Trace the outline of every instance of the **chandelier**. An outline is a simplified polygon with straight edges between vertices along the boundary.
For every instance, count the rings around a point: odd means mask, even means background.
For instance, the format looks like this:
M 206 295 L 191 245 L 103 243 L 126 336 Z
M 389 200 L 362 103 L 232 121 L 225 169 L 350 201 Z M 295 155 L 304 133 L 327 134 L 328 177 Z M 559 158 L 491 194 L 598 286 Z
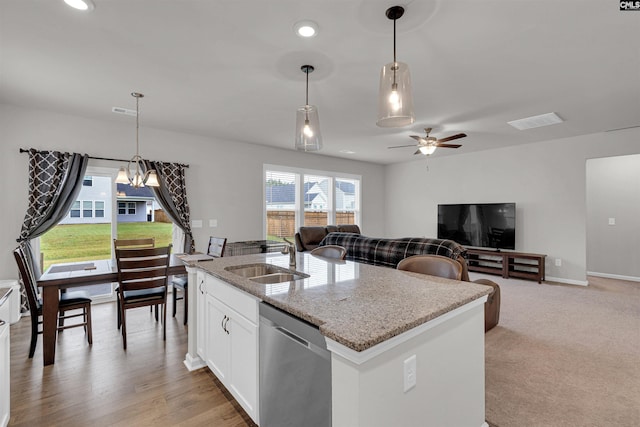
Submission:
M 135 188 L 138 188 L 146 186 L 155 187 L 159 187 L 156 171 L 151 169 L 144 172 L 143 161 L 142 157 L 139 154 L 139 99 L 145 96 L 140 93 L 134 92 L 130 94 L 136 98 L 136 153 L 129 162 L 126 168 L 122 167 L 120 168 L 115 183 L 128 184 Z

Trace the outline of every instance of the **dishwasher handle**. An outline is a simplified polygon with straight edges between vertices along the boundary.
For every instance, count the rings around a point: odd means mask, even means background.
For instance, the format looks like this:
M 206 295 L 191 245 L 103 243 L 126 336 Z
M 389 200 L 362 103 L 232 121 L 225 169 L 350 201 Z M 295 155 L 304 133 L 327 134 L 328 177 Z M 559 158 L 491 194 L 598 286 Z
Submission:
M 284 328 L 280 326 L 276 326 L 275 329 L 276 330 L 281 333 L 285 335 L 291 339 L 295 341 L 301 345 L 308 348 L 311 348 L 311 344 L 306 340 L 298 336 Z

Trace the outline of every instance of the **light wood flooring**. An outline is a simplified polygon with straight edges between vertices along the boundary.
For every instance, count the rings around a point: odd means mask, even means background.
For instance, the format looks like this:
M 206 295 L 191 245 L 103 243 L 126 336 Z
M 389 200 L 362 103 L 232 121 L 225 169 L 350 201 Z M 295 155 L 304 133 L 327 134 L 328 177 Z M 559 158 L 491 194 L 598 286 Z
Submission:
M 59 335 L 56 350 L 56 364 L 44 367 L 42 363 L 42 340 L 40 335 L 34 358 L 28 359 L 30 336 L 30 317 L 24 317 L 11 328 L 11 418 L 8 426 L 147 426 L 183 425 L 188 426 L 251 426 L 255 425 L 222 385 L 207 368 L 189 373 L 183 362 L 187 349 L 187 326 L 182 325 L 183 305 L 179 300 L 177 317 L 171 318 L 171 302 L 169 302 L 166 343 L 162 339 L 162 326 L 145 307 L 127 311 L 128 349 L 124 352 L 120 333 L 116 326 L 116 303 L 93 304 L 92 308 L 93 320 L 93 345 L 89 346 L 82 328 L 67 329 Z

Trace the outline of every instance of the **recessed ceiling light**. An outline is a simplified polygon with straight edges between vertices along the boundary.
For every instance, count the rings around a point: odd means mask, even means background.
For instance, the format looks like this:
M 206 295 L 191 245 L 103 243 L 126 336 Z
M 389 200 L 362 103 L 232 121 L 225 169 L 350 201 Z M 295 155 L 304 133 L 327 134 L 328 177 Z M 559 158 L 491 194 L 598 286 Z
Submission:
M 308 38 L 313 37 L 317 34 L 318 30 L 318 26 L 315 22 L 306 20 L 307 21 L 301 21 L 297 22 L 294 26 L 294 30 L 297 35 L 304 38 Z
M 85 11 L 89 11 L 94 10 L 95 6 L 91 0 L 64 0 L 65 3 L 71 7 L 72 7 L 78 10 Z
M 355 154 L 355 152 L 347 149 L 344 149 L 339 151 L 340 153 L 349 154 Z

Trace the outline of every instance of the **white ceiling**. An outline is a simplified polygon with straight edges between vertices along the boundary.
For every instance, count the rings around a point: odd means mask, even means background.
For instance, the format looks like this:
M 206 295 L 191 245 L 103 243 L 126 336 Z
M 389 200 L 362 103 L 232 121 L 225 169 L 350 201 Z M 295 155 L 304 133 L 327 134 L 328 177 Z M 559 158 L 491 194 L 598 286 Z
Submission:
M 459 150 L 439 149 L 433 156 L 450 155 L 592 133 L 640 125 L 640 12 L 621 12 L 616 0 L 420 0 L 406 1 L 364 0 L 94 0 L 95 10 L 87 13 L 71 9 L 61 0 L 0 0 L 0 102 L 99 119 L 135 123 L 132 117 L 111 113 L 112 106 L 136 109 L 132 91 L 142 92 L 140 125 L 219 138 L 293 149 L 296 106 L 304 104 L 305 76 L 299 66 L 311 63 L 317 70 L 310 75 L 309 99 L 319 109 L 324 148 L 321 154 L 386 164 L 418 159 L 412 148 L 386 149 L 390 146 L 412 143 L 408 135 L 421 134 L 424 127 L 432 127 L 437 138 L 461 132 L 468 134 Z M 378 80 L 381 67 L 393 59 L 393 23 L 385 17 L 385 10 L 396 3 L 405 6 L 405 16 L 397 21 L 397 60 L 408 63 L 412 74 L 416 121 L 411 127 L 390 129 L 376 127 Z M 548 127 L 519 131 L 508 125 L 508 121 L 555 111 L 566 122 Z M 294 36 L 293 24 L 301 20 L 318 22 L 320 34 L 308 40 Z

